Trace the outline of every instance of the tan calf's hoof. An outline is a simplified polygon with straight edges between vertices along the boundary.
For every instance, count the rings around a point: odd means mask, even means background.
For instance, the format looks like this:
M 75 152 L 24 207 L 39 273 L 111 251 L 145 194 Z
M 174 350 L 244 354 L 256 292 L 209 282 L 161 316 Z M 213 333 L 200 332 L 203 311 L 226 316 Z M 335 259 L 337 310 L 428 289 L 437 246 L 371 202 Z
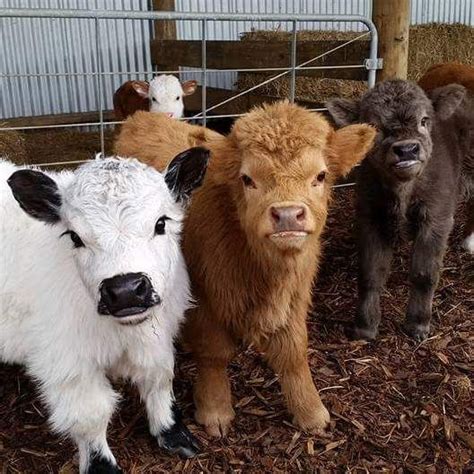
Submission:
M 293 423 L 299 427 L 304 431 L 309 433 L 318 434 L 324 434 L 326 430 L 329 426 L 330 420 L 330 415 L 327 409 L 323 405 L 315 411 L 311 412 L 307 412 L 304 416 L 300 415 L 294 415 Z
M 199 424 L 203 425 L 208 435 L 218 438 L 227 436 L 231 423 L 235 416 L 234 410 L 231 407 L 230 410 L 222 411 L 217 411 L 207 412 L 203 410 L 196 410 L 195 415 L 195 419 Z

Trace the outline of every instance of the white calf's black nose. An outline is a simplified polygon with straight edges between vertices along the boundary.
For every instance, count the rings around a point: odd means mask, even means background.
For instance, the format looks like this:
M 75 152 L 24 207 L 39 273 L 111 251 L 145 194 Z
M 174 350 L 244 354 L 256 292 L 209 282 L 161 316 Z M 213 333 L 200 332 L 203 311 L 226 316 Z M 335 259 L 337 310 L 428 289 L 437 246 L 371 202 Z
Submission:
M 147 276 L 141 273 L 129 273 L 116 276 L 103 280 L 100 289 L 99 313 L 121 317 L 129 316 L 141 313 L 150 307 L 159 302 L 159 298 L 155 295 L 151 282 Z
M 394 153 L 402 160 L 417 160 L 419 156 L 420 147 L 419 143 L 415 142 L 403 142 L 405 143 L 394 144 L 392 147 Z

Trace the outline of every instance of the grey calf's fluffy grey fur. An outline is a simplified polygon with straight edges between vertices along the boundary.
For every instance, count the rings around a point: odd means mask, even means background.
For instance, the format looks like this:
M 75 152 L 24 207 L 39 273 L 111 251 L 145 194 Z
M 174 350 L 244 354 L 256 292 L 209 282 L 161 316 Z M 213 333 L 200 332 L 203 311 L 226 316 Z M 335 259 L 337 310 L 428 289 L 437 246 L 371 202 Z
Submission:
M 393 249 L 402 239 L 413 238 L 413 247 L 410 274 L 411 289 L 404 328 L 409 335 L 418 340 L 424 340 L 429 334 L 433 295 L 437 285 L 459 195 L 463 162 L 473 159 L 469 149 L 474 127 L 471 113 L 467 110 L 465 88 L 454 84 L 434 90 L 429 98 L 416 84 L 407 81 L 396 80 L 380 83 L 357 101 L 334 99 L 327 104 L 329 111 L 337 125 L 342 126 L 352 123 L 365 122 L 372 124 L 378 129 L 375 145 L 361 165 L 357 186 L 357 214 L 359 261 L 359 300 L 354 329 L 354 338 L 374 339 L 377 335 L 381 315 L 380 295 L 389 273 Z

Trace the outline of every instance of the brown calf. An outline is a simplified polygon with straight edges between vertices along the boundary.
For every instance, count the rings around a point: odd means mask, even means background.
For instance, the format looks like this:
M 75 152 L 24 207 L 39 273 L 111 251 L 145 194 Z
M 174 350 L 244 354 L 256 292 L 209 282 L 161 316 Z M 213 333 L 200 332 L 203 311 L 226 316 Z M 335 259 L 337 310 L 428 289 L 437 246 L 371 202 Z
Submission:
M 474 110 L 474 67 L 469 65 L 457 63 L 445 63 L 435 65 L 429 68 L 418 83 L 425 92 L 430 92 L 436 88 L 444 86 L 453 83 L 463 85 L 468 91 L 468 96 L 466 100 L 466 105 L 464 109 Z M 465 160 L 464 167 L 465 169 L 463 175 L 470 178 L 465 180 L 464 184 L 467 189 L 468 200 L 465 230 L 466 237 L 463 244 L 466 250 L 474 255 L 474 177 L 474 137 L 474 132 L 471 132 L 471 156 Z
M 424 90 L 428 92 L 436 88 L 444 86 L 453 83 L 461 84 L 469 90 L 474 92 L 474 67 L 468 65 L 457 63 L 442 63 L 430 67 L 418 82 L 419 86 Z
M 198 367 L 198 374 L 194 389 L 196 419 L 212 435 L 218 436 L 226 433 L 234 416 L 226 368 L 236 352 L 240 341 L 254 344 L 280 376 L 282 390 L 295 423 L 305 430 L 316 431 L 326 428 L 330 418 L 314 385 L 307 359 L 307 342 L 306 315 L 311 304 L 312 288 L 320 257 L 320 236 L 325 224 L 332 183 L 339 176 L 346 174 L 370 149 L 375 133 L 369 125 L 353 125 L 335 132 L 324 118 L 295 105 L 283 102 L 254 110 L 236 122 L 229 136 L 223 137 L 200 127 L 174 122 L 165 117 L 139 112 L 124 123 L 115 151 L 122 156 L 135 156 L 162 170 L 176 153 L 196 145 L 203 145 L 211 149 L 211 159 L 203 185 L 193 196 L 185 226 L 183 245 L 198 306 L 190 312 L 184 331 L 184 341 L 193 351 Z

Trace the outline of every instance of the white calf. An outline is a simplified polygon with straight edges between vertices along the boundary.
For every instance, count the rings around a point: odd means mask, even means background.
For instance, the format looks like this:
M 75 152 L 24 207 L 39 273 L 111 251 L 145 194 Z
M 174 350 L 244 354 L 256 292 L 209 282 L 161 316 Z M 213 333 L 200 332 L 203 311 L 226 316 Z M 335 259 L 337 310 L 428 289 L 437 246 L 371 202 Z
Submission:
M 50 421 L 56 431 L 70 436 L 79 446 L 81 472 L 121 472 L 106 441 L 106 430 L 118 399 L 108 380 L 108 375 L 126 377 L 137 386 L 146 405 L 151 433 L 162 447 L 185 456 L 193 456 L 198 450 L 195 439 L 182 423 L 174 403 L 172 388 L 174 365 L 173 342 L 190 300 L 188 275 L 180 249 L 180 234 L 184 203 L 194 188 L 200 185 L 208 162 L 208 151 L 195 147 L 177 156 L 163 175 L 135 160 L 106 159 L 89 162 L 74 172 L 44 173 L 29 169 L 20 170 L 8 162 L 0 162 L 0 361 L 25 364 L 28 372 L 39 384 L 41 394 L 50 412 Z
M 148 93 L 150 102 L 150 112 L 167 114 L 169 117 L 177 119 L 183 117 L 184 109 L 183 97 L 194 93 L 197 87 L 197 81 L 188 81 L 181 83 L 178 78 L 172 75 L 159 75 L 152 79 L 149 84 L 149 89 Z

